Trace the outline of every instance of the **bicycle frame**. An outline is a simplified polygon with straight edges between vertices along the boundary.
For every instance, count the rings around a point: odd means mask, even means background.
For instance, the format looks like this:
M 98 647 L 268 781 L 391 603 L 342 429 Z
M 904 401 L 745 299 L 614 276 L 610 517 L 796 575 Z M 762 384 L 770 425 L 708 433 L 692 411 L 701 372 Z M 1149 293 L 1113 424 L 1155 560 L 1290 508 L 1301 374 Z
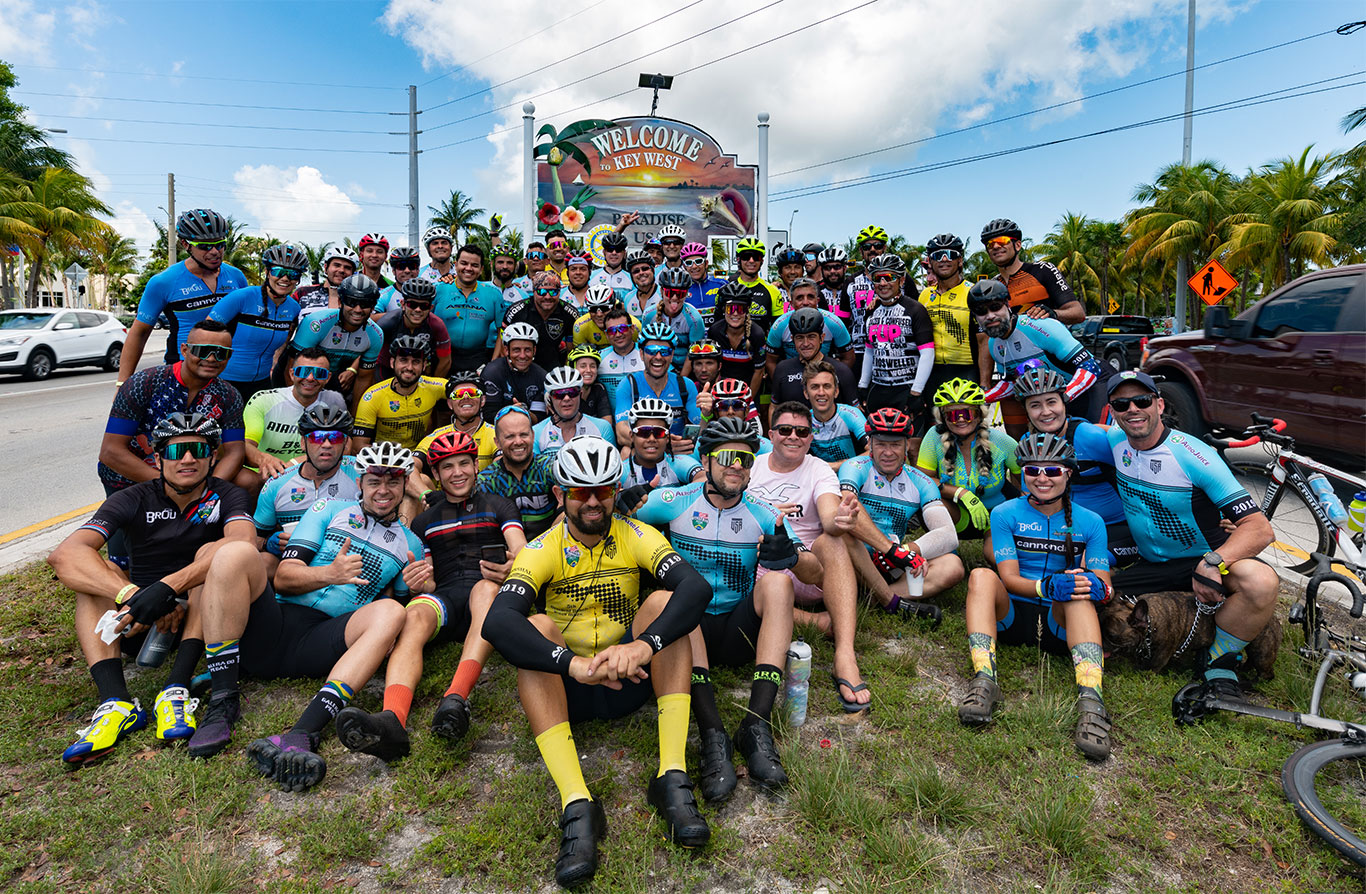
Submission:
M 1359 490 L 1366 489 L 1366 481 L 1293 451 L 1283 448 L 1277 452 L 1271 465 L 1271 480 L 1264 495 L 1262 509 L 1264 515 L 1271 519 L 1278 504 L 1283 488 L 1287 483 L 1299 493 L 1320 525 L 1330 531 L 1339 551 L 1339 557 L 1355 571 L 1362 571 L 1363 553 L 1352 540 L 1350 531 L 1334 522 L 1327 514 L 1308 482 L 1310 472 L 1319 472 L 1330 478 L 1347 483 Z

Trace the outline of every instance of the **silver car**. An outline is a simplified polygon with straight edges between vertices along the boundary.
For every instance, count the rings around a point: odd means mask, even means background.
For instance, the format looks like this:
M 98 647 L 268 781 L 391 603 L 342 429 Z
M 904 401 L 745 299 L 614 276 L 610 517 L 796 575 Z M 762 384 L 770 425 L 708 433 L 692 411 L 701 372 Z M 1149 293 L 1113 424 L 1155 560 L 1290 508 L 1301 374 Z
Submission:
M 58 367 L 101 366 L 108 371 L 117 371 L 127 330 L 113 314 L 97 310 L 50 308 L 33 308 L 0 311 L 0 373 L 20 373 L 27 378 L 38 380 L 45 379 Z

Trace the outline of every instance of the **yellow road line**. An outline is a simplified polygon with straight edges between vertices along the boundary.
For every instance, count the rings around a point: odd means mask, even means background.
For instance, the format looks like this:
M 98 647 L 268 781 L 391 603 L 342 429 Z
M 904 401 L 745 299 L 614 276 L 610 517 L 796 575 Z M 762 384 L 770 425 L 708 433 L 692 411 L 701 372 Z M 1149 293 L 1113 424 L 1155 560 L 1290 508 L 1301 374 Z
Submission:
M 0 545 L 19 539 L 28 535 L 57 525 L 83 515 L 87 515 L 100 506 L 102 502 L 96 502 L 85 507 L 79 508 L 27 526 L 0 536 Z
M 1310 558 L 1309 554 L 1296 546 L 1278 541 L 1273 541 L 1271 547 L 1305 561 Z M 1359 584 L 1363 583 L 1354 573 L 1341 563 L 1331 563 L 1331 570 L 1356 580 Z

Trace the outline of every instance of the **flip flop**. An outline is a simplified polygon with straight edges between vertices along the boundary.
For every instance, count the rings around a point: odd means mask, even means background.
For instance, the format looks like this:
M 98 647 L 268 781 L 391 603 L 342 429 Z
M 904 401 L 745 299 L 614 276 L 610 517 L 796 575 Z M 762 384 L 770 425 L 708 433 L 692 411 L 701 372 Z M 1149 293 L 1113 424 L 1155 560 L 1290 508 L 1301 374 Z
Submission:
M 836 696 L 846 714 L 853 714 L 872 710 L 872 704 L 871 699 L 868 703 L 846 700 L 839 691 L 841 686 L 849 688 L 854 693 L 870 690 L 866 682 L 855 685 L 844 679 L 837 677 L 832 671 L 831 678 L 835 685 Z

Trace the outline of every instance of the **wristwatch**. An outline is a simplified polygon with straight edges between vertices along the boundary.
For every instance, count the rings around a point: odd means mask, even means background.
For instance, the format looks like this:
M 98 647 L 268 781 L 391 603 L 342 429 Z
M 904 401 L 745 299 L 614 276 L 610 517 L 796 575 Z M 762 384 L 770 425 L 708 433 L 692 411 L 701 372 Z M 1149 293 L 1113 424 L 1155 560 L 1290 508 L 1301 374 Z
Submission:
M 1203 563 L 1218 570 L 1221 576 L 1227 576 L 1230 572 L 1219 552 L 1211 551 L 1205 554 L 1202 558 Z

